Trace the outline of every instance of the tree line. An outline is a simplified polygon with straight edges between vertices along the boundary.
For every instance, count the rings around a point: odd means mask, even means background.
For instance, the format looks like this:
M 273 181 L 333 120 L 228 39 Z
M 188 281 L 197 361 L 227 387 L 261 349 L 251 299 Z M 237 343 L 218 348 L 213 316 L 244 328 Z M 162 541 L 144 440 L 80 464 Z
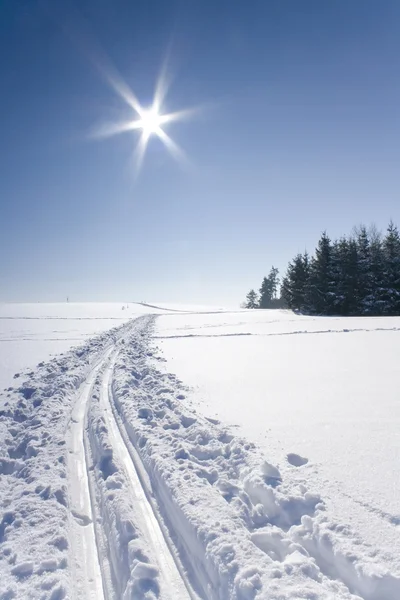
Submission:
M 286 307 L 305 314 L 354 316 L 365 315 L 375 316 L 384 315 L 400 315 L 400 235 L 397 227 L 391 220 L 384 236 L 373 227 L 368 229 L 364 226 L 356 227 L 351 234 L 332 241 L 326 232 L 322 233 L 313 255 L 306 253 L 299 253 L 289 263 L 286 274 L 280 285 L 278 269 L 272 267 L 268 276 L 264 278 L 258 294 L 252 289 L 247 295 L 245 306 L 249 308 L 275 308 Z

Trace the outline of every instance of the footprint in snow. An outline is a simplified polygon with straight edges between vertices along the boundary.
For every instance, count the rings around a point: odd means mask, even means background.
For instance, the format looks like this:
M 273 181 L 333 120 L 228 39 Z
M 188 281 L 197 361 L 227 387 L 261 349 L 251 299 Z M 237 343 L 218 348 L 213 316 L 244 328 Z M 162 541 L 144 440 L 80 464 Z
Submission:
M 295 453 L 288 453 L 287 458 L 288 462 L 293 466 L 298 467 L 302 466 L 308 463 L 308 458 L 303 457 Z

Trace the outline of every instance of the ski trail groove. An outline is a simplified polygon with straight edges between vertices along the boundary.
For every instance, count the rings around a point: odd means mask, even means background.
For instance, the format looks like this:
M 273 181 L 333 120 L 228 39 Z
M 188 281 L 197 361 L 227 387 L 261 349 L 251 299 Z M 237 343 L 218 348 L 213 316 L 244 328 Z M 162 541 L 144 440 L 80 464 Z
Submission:
M 167 543 L 157 516 L 148 498 L 140 477 L 134 460 L 125 442 L 112 406 L 111 396 L 112 392 L 111 385 L 115 361 L 118 352 L 114 351 L 110 357 L 102 379 L 100 394 L 100 403 L 107 426 L 113 449 L 124 469 L 126 477 L 137 511 L 143 531 L 148 541 L 153 547 L 160 575 L 161 599 L 166 600 L 188 600 L 198 598 L 192 591 L 188 582 L 176 564 L 176 560 Z
M 84 382 L 80 387 L 75 403 L 72 410 L 68 438 L 69 499 L 71 518 L 70 522 L 71 526 L 72 563 L 75 598 L 81 600 L 106 600 L 103 587 L 103 581 L 98 554 L 88 474 L 88 467 L 84 442 L 84 435 L 87 407 L 92 387 L 99 372 L 112 351 L 111 347 L 102 357 L 92 369 Z

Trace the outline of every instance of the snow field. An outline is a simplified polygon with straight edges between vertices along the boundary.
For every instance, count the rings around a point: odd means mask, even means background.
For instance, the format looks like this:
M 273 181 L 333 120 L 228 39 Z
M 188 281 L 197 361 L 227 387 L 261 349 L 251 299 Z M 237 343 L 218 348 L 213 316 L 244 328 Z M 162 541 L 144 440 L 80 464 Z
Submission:
M 0 389 L 8 387 L 14 383 L 13 378 L 16 373 L 20 373 L 28 369 L 34 369 L 39 362 L 45 361 L 60 353 L 68 351 L 72 347 L 83 343 L 89 338 L 124 323 L 143 314 L 167 314 L 181 312 L 189 313 L 198 312 L 217 312 L 222 310 L 217 307 L 211 307 L 183 305 L 166 305 L 158 306 L 139 303 L 69 303 L 38 303 L 34 304 L 14 303 L 0 303 Z
M 260 326 L 260 312 L 176 314 L 172 311 L 166 316 L 143 315 L 39 367 L 35 372 L 16 380 L 17 388 L 8 390 L 0 399 L 0 599 L 58 600 L 69 599 L 146 600 L 262 600 L 399 600 L 400 578 L 390 554 L 372 544 L 332 511 L 325 492 L 333 489 L 316 477 L 311 455 L 292 445 L 285 448 L 285 463 L 278 466 L 268 444 L 255 443 L 251 429 L 248 436 L 236 435 L 209 412 L 187 385 L 192 377 L 181 377 L 182 363 L 171 361 L 169 344 L 203 344 L 200 353 L 186 346 L 185 364 L 197 369 L 199 384 L 213 375 L 210 362 L 204 371 L 205 358 L 213 363 L 222 387 L 212 393 L 220 411 L 237 406 L 229 380 L 243 393 L 239 378 L 248 386 L 256 383 L 233 359 L 239 343 L 259 339 L 262 331 L 271 339 L 288 339 L 279 334 L 280 329 L 300 340 L 311 335 L 291 335 L 289 329 L 322 331 L 321 321 L 295 317 L 290 313 L 264 313 L 267 322 Z M 381 332 L 355 332 L 350 335 L 396 335 L 396 322 L 378 324 L 393 330 Z M 394 512 L 386 512 L 393 522 L 379 513 L 373 517 L 398 532 Z M 342 323 L 336 323 L 341 338 L 348 335 Z M 314 339 L 329 339 L 331 332 Z M 247 411 L 254 408 L 247 396 Z M 215 352 L 210 344 L 221 344 Z
M 167 369 L 177 374 L 191 389 L 187 402 L 203 415 L 218 418 L 261 448 L 287 477 L 300 480 L 306 478 L 310 487 L 324 491 L 324 498 L 332 515 L 341 522 L 351 524 L 368 543 L 392 555 L 391 570 L 400 573 L 400 531 L 397 526 L 400 521 L 400 413 L 398 375 L 398 358 L 400 351 L 400 318 L 347 318 L 301 317 L 282 311 L 251 311 L 242 314 L 161 316 L 157 321 L 156 336 L 167 362 Z M 308 460 L 302 468 L 294 467 L 288 457 L 291 453 L 300 455 Z M 195 337 L 180 337 L 189 334 Z
M 137 447 L 150 474 L 155 496 L 162 499 L 162 515 L 175 533 L 176 544 L 186 558 L 196 556 L 193 577 L 207 598 L 341 598 L 360 597 L 373 600 L 398 597 L 400 590 L 400 579 L 390 575 L 376 558 L 377 552 L 356 539 L 350 552 L 347 546 L 350 536 L 345 526 L 331 521 L 325 514 L 324 504 L 319 496 L 308 492 L 305 485 L 282 481 L 280 473 L 250 444 L 233 436 L 217 424 L 186 411 L 182 386 L 173 374 L 160 372 L 156 367 L 140 370 L 140 354 L 125 351 L 122 365 L 117 360 L 114 396 L 132 441 Z M 303 462 L 299 456 L 293 454 L 291 460 Z M 122 388 L 122 401 L 119 393 L 121 382 L 126 383 Z M 129 370 L 129 353 L 134 371 Z
M 0 303 L 0 389 L 8 387 L 14 383 L 13 377 L 16 373 L 20 373 L 28 369 L 34 369 L 39 362 L 46 361 L 56 354 L 68 351 L 72 347 L 83 343 L 91 337 L 99 334 L 124 323 L 137 316 L 151 312 L 158 313 L 163 312 L 156 309 L 150 309 L 142 305 L 134 303 L 125 304 L 119 303 L 71 303 L 35 304 L 12 304 Z

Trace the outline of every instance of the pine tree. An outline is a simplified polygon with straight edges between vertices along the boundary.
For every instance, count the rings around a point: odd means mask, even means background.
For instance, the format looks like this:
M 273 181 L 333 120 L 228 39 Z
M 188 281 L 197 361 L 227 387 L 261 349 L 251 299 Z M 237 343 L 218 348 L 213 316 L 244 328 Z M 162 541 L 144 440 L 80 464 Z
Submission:
M 253 309 L 258 308 L 258 298 L 257 293 L 253 290 L 255 289 L 251 289 L 247 295 L 246 298 L 245 308 L 249 309 Z

